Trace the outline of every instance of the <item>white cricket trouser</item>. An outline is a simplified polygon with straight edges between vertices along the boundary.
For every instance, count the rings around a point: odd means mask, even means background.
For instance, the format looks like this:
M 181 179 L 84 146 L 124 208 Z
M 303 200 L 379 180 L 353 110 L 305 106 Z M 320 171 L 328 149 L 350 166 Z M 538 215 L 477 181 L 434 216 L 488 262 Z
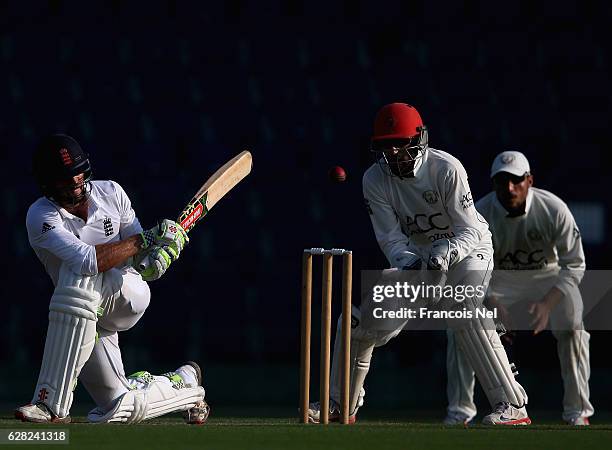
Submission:
M 109 406 L 119 397 L 130 390 L 124 369 L 118 339 L 118 331 L 125 331 L 134 326 L 142 316 L 149 304 L 150 298 L 150 291 L 147 284 L 136 271 L 130 269 L 112 269 L 104 273 L 102 288 L 102 301 L 101 305 L 104 310 L 97 323 L 98 339 L 94 346 L 91 356 L 82 369 L 79 379 L 91 396 L 97 406 L 104 408 Z
M 590 417 L 595 411 L 589 399 L 589 381 L 590 373 L 589 343 L 590 335 L 584 329 L 582 321 L 583 303 L 579 288 L 573 287 L 571 296 L 565 296 L 552 312 L 550 319 L 550 328 L 557 341 L 557 348 L 564 388 L 562 419 L 567 420 L 581 416 Z M 474 391 L 474 372 L 456 343 L 453 332 L 448 330 L 447 367 L 448 379 L 447 383 L 448 413 L 459 417 L 470 419 L 476 415 L 476 408 L 473 401 Z M 555 277 L 545 279 L 535 280 L 529 283 L 516 283 L 512 285 L 495 285 L 490 292 L 506 307 L 525 300 L 525 309 L 529 302 L 537 301 L 545 295 L 555 283 Z
M 474 372 L 471 366 L 467 361 L 463 352 L 458 350 L 458 344 L 454 338 L 454 334 L 453 330 L 447 329 L 447 393 L 448 402 L 447 415 L 465 421 L 470 421 L 477 415 L 477 409 L 473 400 L 473 396 L 475 385 L 475 379 Z

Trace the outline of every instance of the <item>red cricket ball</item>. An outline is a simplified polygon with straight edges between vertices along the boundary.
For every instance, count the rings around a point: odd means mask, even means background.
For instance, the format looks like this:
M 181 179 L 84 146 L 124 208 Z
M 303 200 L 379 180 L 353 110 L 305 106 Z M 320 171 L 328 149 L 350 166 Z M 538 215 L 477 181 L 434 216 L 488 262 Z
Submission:
M 346 173 L 344 169 L 339 166 L 335 166 L 330 169 L 328 173 L 330 180 L 334 181 L 335 182 L 342 182 L 346 180 Z

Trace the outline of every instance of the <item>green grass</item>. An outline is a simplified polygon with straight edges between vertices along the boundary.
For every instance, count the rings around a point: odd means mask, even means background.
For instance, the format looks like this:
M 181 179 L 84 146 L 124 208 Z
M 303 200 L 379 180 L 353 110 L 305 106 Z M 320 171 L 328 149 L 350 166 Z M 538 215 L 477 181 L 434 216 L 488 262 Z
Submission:
M 83 417 L 75 417 L 73 424 L 57 426 L 50 429 L 66 428 L 70 429 L 70 445 L 64 447 L 94 449 L 162 449 L 179 450 L 195 448 L 220 450 L 227 449 L 260 449 L 264 450 L 287 449 L 349 449 L 353 450 L 414 449 L 510 449 L 514 450 L 533 449 L 598 449 L 609 448 L 612 444 L 612 424 L 599 424 L 586 428 L 576 428 L 559 424 L 557 420 L 547 421 L 526 427 L 506 428 L 495 428 L 476 425 L 468 427 L 445 427 L 431 420 L 415 422 L 403 418 L 378 420 L 364 419 L 352 426 L 333 424 L 328 426 L 299 424 L 295 418 L 211 416 L 209 422 L 202 426 L 188 426 L 176 415 L 141 424 L 128 426 L 119 424 L 101 425 L 88 424 Z M 51 427 L 19 422 L 4 414 L 0 419 L 0 428 L 39 429 Z M 41 446 L 20 445 L 20 448 L 41 448 Z

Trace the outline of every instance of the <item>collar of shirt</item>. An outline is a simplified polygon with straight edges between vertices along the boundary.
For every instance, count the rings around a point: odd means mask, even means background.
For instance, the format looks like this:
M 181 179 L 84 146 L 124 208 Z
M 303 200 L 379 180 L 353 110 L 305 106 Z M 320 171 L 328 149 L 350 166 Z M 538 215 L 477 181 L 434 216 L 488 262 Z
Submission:
M 97 214 L 99 210 L 99 202 L 94 194 L 94 189 L 92 185 L 92 190 L 88 198 L 88 215 L 86 223 L 90 223 L 98 219 Z M 72 220 L 76 219 L 81 220 L 80 218 L 74 215 L 69 212 L 64 208 L 58 205 L 60 214 L 63 217 Z
M 529 189 L 527 194 L 526 201 L 525 213 L 526 215 L 529 211 L 532 203 L 533 194 L 531 189 Z

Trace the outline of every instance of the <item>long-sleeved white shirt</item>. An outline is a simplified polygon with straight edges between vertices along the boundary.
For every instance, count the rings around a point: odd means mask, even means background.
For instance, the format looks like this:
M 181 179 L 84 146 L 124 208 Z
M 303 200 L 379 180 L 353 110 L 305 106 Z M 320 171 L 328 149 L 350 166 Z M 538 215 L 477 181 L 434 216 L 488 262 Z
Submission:
M 390 175 L 375 162 L 365 173 L 363 179 L 363 192 L 378 244 L 390 263 L 392 267 L 402 267 L 412 258 L 408 252 L 417 253 L 424 261 L 428 257 L 431 243 L 439 239 L 448 238 L 457 253 L 453 260 L 455 264 L 476 251 L 490 257 L 492 253 L 491 235 L 487 223 L 474 206 L 466 172 L 459 160 L 448 153 L 428 147 L 416 169 L 414 177 L 401 179 Z
M 567 206 L 560 198 L 545 190 L 531 187 L 527 193 L 525 214 L 515 217 L 508 217 L 508 213 L 498 200 L 495 192 L 491 192 L 477 202 L 476 207 L 488 222 L 493 236 L 495 272 L 491 284 L 502 283 L 506 285 L 519 282 L 525 282 L 525 278 L 558 277 L 555 286 L 568 296 L 568 286 L 578 286 L 584 274 L 586 263 L 579 230 L 572 214 Z
M 101 181 L 95 180 L 92 184 L 89 200 L 88 217 L 86 222 L 70 213 L 45 197 L 41 197 L 30 206 L 26 217 L 26 221 L 29 243 L 54 283 L 56 284 L 61 264 L 66 263 L 76 273 L 91 275 L 98 273 L 95 245 L 114 242 L 141 232 L 142 228 L 132 208 L 130 200 L 120 185 L 112 181 Z

